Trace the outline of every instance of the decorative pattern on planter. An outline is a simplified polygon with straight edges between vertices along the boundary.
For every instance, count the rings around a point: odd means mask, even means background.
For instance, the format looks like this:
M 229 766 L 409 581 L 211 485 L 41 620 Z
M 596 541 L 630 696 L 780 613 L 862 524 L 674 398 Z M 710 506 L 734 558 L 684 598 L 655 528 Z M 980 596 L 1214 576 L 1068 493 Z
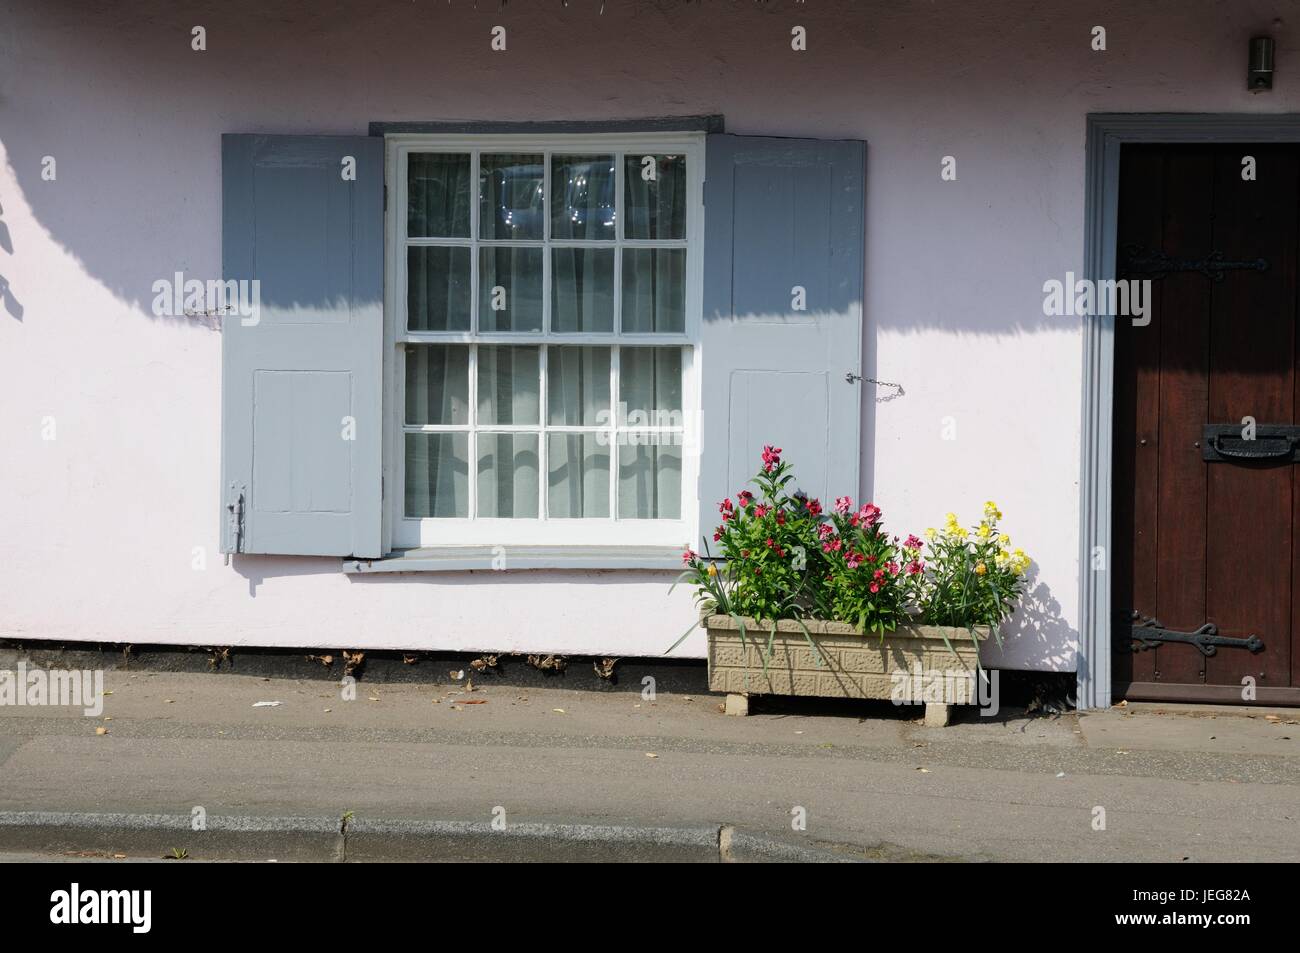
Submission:
M 978 649 L 968 629 L 926 626 L 902 627 L 884 636 L 864 635 L 848 623 L 805 621 L 805 625 L 819 651 L 814 652 L 798 623 L 790 620 L 779 621 L 765 670 L 763 666 L 772 625 L 745 618 L 745 639 L 742 643 L 739 627 L 731 616 L 715 615 L 707 617 L 709 689 L 739 695 L 768 694 L 844 698 L 897 699 L 896 674 L 970 672 L 976 670 Z M 991 633 L 987 627 L 976 628 L 974 637 L 982 641 Z

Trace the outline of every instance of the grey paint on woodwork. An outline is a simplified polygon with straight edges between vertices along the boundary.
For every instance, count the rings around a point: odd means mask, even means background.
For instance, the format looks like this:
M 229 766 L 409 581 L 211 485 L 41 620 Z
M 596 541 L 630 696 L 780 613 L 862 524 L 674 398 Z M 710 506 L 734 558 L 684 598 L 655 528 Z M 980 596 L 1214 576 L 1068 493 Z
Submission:
M 222 551 L 235 551 L 236 531 L 227 507 L 244 493 L 244 526 L 240 552 L 369 557 L 381 556 L 381 396 L 384 142 L 376 138 L 227 135 L 223 136 L 223 272 L 225 280 L 259 280 L 261 312 L 255 325 L 239 314 L 223 315 L 222 428 Z M 343 177 L 345 156 L 355 159 L 355 180 Z
M 743 488 L 758 469 L 763 444 L 779 446 L 794 465 L 799 488 L 827 503 L 837 494 L 856 495 L 859 476 L 861 384 L 848 378 L 860 374 L 864 247 L 865 142 L 711 135 L 707 138 L 702 359 L 703 419 L 701 423 L 700 532 L 708 539 L 719 521 L 717 502 Z M 795 307 L 796 288 L 804 289 L 805 310 Z
M 515 121 L 442 120 L 438 121 L 372 121 L 369 125 L 369 134 L 374 137 L 395 134 L 438 134 L 442 135 L 465 134 L 479 135 L 502 134 L 565 134 L 572 135 L 594 133 L 696 132 L 719 133 L 724 131 L 724 119 L 722 115 L 704 115 L 656 117 L 635 119 Z

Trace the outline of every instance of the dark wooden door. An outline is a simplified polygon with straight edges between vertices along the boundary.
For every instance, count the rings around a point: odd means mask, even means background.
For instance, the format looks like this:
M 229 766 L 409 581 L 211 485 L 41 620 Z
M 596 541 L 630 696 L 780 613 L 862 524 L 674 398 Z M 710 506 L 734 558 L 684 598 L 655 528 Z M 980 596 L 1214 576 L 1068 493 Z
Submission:
M 1117 272 L 1123 278 L 1152 280 L 1151 323 L 1140 327 L 1124 316 L 1116 318 L 1112 588 L 1114 646 L 1113 689 L 1116 697 L 1249 703 L 1242 685 L 1252 678 L 1258 704 L 1300 704 L 1300 565 L 1296 527 L 1300 524 L 1300 464 L 1282 456 L 1286 443 L 1266 438 L 1297 421 L 1297 243 L 1300 208 L 1300 147 L 1287 144 L 1126 146 L 1122 152 Z M 1262 644 L 1236 642 L 1202 648 L 1175 638 L 1209 624 L 1217 636 L 1240 641 L 1255 635 Z M 1206 424 L 1235 425 L 1219 445 L 1230 454 L 1225 460 L 1206 461 Z M 1139 641 L 1132 638 L 1132 615 L 1154 623 Z M 1243 179 L 1243 159 L 1254 157 L 1254 180 Z M 1246 441 L 1248 418 L 1255 420 L 1255 442 Z

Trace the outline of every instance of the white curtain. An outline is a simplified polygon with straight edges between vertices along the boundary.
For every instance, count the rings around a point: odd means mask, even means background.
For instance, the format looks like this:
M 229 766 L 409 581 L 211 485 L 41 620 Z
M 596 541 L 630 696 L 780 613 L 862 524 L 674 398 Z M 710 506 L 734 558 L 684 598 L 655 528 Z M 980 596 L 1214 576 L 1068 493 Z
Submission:
M 553 434 L 548 437 L 548 515 L 554 518 L 606 518 L 610 515 L 609 494 L 610 446 L 607 433 Z M 548 424 L 556 426 L 609 426 L 612 422 L 610 392 L 611 349 L 607 347 L 552 347 L 547 351 L 548 401 Z

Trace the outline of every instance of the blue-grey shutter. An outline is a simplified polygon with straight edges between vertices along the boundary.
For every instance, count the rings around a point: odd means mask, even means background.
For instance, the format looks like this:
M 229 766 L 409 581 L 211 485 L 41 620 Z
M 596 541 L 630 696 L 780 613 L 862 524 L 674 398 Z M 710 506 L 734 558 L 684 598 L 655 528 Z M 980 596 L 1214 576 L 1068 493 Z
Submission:
M 799 488 L 823 500 L 859 493 L 861 332 L 864 250 L 865 142 L 709 135 L 706 148 L 704 285 L 702 342 L 701 533 L 708 538 L 719 522 L 717 502 L 743 488 L 760 466 L 763 444 L 778 446 L 794 466 Z M 797 289 L 803 289 L 804 309 L 796 308 Z
M 383 327 L 383 143 L 381 138 L 224 135 L 223 140 L 223 269 L 225 281 L 259 281 L 261 311 L 256 315 L 227 312 L 222 319 L 222 551 L 231 552 L 372 557 L 381 555 L 381 410 Z

